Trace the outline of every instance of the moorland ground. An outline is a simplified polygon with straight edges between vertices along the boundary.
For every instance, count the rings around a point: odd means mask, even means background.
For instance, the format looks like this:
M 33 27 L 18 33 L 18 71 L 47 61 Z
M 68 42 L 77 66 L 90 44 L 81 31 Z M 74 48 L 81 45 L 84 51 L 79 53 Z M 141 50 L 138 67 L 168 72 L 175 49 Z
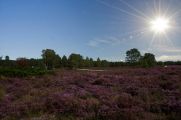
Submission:
M 120 119 L 129 120 L 177 120 L 181 120 L 181 66 L 170 66 L 166 67 L 140 68 L 122 67 L 124 68 L 113 68 L 102 71 L 63 70 L 63 69 L 56 70 L 54 75 L 31 76 L 27 77 L 8 77 L 0 76 L 0 119 L 7 120 L 17 120 L 21 119 L 28 120 L 122 120 Z

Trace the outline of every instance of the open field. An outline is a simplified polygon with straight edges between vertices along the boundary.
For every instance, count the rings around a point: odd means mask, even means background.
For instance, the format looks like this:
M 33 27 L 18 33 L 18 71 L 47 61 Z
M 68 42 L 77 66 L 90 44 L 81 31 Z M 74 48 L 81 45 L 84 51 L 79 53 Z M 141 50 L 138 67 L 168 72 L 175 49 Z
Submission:
M 0 118 L 4 120 L 17 120 L 21 119 L 30 120 L 92 120 L 118 120 L 122 119 L 127 120 L 181 120 L 181 66 L 169 66 L 167 67 L 157 67 L 145 69 L 146 68 L 121 68 L 109 69 L 105 71 L 73 70 L 57 70 L 55 75 L 46 75 L 37 77 L 15 78 L 10 78 L 1 76 L 0 81 Z

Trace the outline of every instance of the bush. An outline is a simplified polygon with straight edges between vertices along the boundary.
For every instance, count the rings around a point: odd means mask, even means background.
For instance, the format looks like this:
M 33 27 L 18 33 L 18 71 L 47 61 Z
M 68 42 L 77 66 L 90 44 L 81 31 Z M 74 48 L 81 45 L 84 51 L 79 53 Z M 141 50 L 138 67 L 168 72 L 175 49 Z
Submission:
M 16 68 L 18 69 L 13 68 L 15 69 L 10 68 L 6 68 L 4 69 L 0 69 L 0 75 L 10 77 L 23 77 L 30 76 L 43 75 L 49 72 L 45 71 L 47 70 L 37 69 L 39 68 L 24 69 L 20 69 Z

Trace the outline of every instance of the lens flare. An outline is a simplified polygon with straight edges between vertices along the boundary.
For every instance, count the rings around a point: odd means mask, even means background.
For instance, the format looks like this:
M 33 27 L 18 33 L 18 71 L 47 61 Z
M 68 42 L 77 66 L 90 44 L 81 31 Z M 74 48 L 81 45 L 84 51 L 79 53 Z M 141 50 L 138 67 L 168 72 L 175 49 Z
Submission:
M 168 19 L 164 17 L 158 17 L 155 19 L 150 21 L 150 26 L 151 30 L 155 32 L 156 33 L 163 33 L 170 28 L 169 22 L 170 23 L 169 19 Z

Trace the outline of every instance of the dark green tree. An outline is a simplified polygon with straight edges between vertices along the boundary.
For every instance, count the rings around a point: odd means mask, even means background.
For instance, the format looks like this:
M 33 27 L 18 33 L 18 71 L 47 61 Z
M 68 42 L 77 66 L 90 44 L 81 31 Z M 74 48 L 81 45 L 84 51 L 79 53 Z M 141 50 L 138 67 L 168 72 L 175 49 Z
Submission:
M 8 61 L 10 60 L 9 56 L 5 56 L 5 60 Z
M 88 58 L 87 56 L 85 60 L 83 60 L 83 67 L 91 67 L 89 56 Z
M 71 68 L 78 68 L 82 67 L 83 57 L 79 54 L 72 53 L 69 57 L 68 60 L 70 69 Z
M 142 57 L 140 61 L 142 66 L 146 67 L 150 67 L 155 65 L 156 63 L 155 55 L 151 53 L 145 53 L 143 57 Z
M 109 67 L 109 62 L 106 60 L 102 60 L 101 63 L 101 67 Z
M 131 49 L 127 51 L 126 52 L 126 62 L 131 63 L 135 63 L 139 62 L 140 58 L 141 58 L 141 54 L 138 49 L 134 48 L 132 49 Z
M 10 67 L 11 65 L 11 61 L 9 60 L 9 56 L 5 56 L 5 60 L 2 60 L 2 66 L 6 67 Z
M 90 65 L 90 67 L 93 67 L 94 66 L 94 62 L 93 58 L 91 58 L 89 59 Z
M 57 60 L 58 56 L 54 50 L 50 49 L 44 49 L 46 50 L 42 50 L 42 57 L 44 62 L 47 69 L 53 69 L 55 67 L 55 63 Z
M 61 64 L 62 62 L 62 67 L 68 67 L 68 60 L 66 56 L 65 55 L 62 57 Z
M 42 59 L 36 59 L 33 58 L 29 59 L 29 64 L 31 68 L 45 69 L 44 63 Z
M 61 57 L 57 54 L 56 53 L 54 60 L 54 62 L 53 63 L 55 68 L 60 68 L 61 66 Z
M 101 67 L 101 61 L 99 57 L 98 57 L 96 61 L 95 62 L 95 67 Z

